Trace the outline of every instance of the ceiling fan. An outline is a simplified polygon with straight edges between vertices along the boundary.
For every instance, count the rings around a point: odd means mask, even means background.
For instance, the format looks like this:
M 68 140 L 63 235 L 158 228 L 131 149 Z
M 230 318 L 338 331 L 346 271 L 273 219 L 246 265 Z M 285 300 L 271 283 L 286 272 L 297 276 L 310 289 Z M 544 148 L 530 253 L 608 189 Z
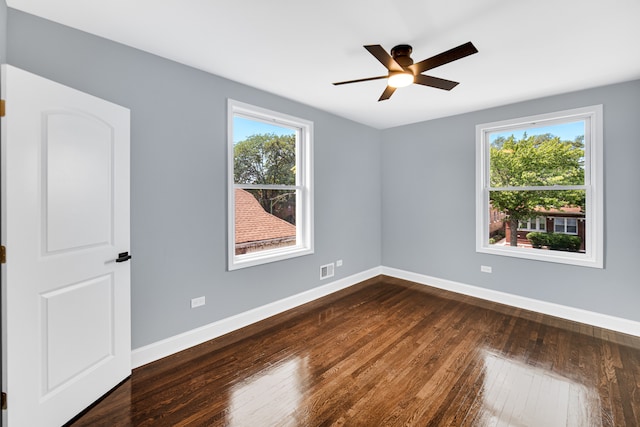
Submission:
M 461 45 L 424 60 L 416 63 L 411 59 L 412 47 L 405 44 L 392 47 L 390 56 L 381 45 L 368 45 L 364 46 L 378 61 L 388 69 L 388 75 L 332 83 L 338 85 L 388 78 L 387 86 L 378 100 L 382 101 L 390 98 L 397 88 L 407 86 L 413 83 L 446 90 L 450 90 L 460 83 L 457 82 L 421 74 L 426 71 L 462 58 L 469 55 L 479 52 L 470 41 Z

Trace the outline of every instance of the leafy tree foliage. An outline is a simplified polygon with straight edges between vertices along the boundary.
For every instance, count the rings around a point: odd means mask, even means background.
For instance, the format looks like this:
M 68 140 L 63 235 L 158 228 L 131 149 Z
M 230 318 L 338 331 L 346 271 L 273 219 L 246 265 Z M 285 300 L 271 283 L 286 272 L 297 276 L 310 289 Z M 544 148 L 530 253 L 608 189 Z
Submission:
M 295 135 L 278 135 L 273 133 L 253 135 L 244 140 L 234 144 L 234 183 L 264 185 L 296 185 L 296 170 Z M 252 189 L 247 191 L 253 194 L 265 210 L 270 213 L 295 224 L 295 191 L 266 189 Z
M 550 134 L 530 136 L 525 135 L 518 141 L 513 135 L 508 138 L 497 138 L 490 147 L 490 182 L 492 187 L 533 187 L 563 185 L 584 185 L 584 149 L 583 136 L 573 141 L 562 141 Z M 536 217 L 541 209 L 561 209 L 568 206 L 581 206 L 584 210 L 585 200 L 585 192 L 580 190 L 514 190 L 512 191 L 491 191 L 490 196 L 491 206 L 505 213 L 511 230 L 517 230 L 518 221 Z M 517 246 L 517 233 L 511 232 L 510 246 Z

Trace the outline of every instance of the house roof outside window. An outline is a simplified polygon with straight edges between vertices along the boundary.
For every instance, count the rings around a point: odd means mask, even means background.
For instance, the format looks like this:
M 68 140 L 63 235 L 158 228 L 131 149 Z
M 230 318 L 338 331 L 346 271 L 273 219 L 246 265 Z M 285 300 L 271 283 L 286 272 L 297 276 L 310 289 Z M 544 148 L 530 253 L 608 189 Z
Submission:
M 242 189 L 235 189 L 235 235 L 236 251 L 242 253 L 250 252 L 256 250 L 261 250 L 295 244 L 296 232 L 296 226 L 265 211 L 256 198 L 250 193 Z

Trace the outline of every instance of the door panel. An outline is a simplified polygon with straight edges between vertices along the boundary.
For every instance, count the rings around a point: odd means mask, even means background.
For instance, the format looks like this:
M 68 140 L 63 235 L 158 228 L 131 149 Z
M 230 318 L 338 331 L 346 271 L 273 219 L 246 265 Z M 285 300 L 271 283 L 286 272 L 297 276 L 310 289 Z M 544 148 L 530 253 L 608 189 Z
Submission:
M 7 263 L 2 266 L 3 318 L 3 388 L 8 394 L 8 409 L 2 413 L 7 426 L 60 426 L 130 375 L 130 262 L 115 263 L 118 253 L 129 250 L 129 110 L 10 66 L 2 65 L 2 85 L 8 111 L 2 121 L 2 242 L 7 248 Z
M 44 118 L 46 128 L 43 143 L 43 165 L 45 172 L 43 186 L 46 190 L 45 203 L 46 248 L 48 253 L 64 250 L 71 250 L 89 246 L 110 244 L 112 239 L 114 199 L 112 170 L 113 166 L 113 129 L 105 123 L 96 118 L 75 113 L 47 112 Z
M 87 375 L 101 364 L 106 363 L 114 356 L 114 329 L 113 306 L 114 292 L 112 275 L 106 275 L 41 294 L 41 316 L 47 325 L 42 344 L 45 355 L 43 370 L 44 399 L 50 393 L 54 392 L 63 385 Z

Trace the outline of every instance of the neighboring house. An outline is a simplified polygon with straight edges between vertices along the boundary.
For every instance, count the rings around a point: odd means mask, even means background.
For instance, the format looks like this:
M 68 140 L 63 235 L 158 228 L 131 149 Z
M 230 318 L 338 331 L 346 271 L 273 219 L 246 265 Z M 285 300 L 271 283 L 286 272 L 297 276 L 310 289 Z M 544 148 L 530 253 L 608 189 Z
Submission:
M 506 217 L 505 213 L 497 209 L 490 205 L 490 218 L 489 231 L 489 235 L 493 237 L 497 234 L 501 234 L 504 235 L 505 229 L 504 222 Z
M 580 236 L 581 240 L 580 252 L 585 250 L 585 214 L 580 207 L 565 207 L 561 209 L 540 210 L 540 216 L 531 219 L 527 221 L 520 221 L 518 227 L 517 233 L 518 237 L 518 245 L 531 246 L 530 242 L 525 236 L 530 232 L 550 232 Z M 511 231 L 508 222 L 505 225 L 505 231 L 506 241 L 510 242 Z
M 243 254 L 263 250 L 293 245 L 296 243 L 296 226 L 265 211 L 256 198 L 250 193 L 241 189 L 235 189 L 235 242 L 236 254 Z

